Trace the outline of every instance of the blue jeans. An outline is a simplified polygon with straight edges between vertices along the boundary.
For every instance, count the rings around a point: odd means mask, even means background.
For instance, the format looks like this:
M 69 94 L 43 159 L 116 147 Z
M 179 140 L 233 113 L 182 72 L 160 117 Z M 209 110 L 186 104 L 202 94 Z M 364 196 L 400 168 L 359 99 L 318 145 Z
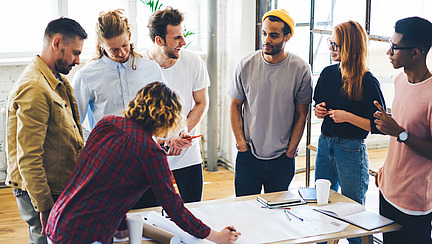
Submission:
M 236 160 L 235 183 L 235 191 L 237 197 L 241 196 L 259 194 L 261 193 L 262 186 L 264 186 L 265 193 L 267 193 L 288 190 L 289 185 L 294 176 L 295 164 L 295 159 L 287 157 L 285 153 L 276 159 L 266 160 L 257 159 L 249 150 L 245 152 L 238 152 Z
M 368 170 L 369 166 L 366 145 L 363 139 L 344 139 L 337 137 L 334 138 L 321 135 L 319 140 L 315 166 L 315 179 L 328 179 L 332 183 L 331 188 L 337 192 L 340 184 L 342 194 L 359 203 L 365 205 L 365 195 L 368 188 L 369 180 Z
M 331 181 L 331 188 L 337 192 L 340 184 L 342 194 L 355 201 L 363 205 L 365 204 L 365 195 L 368 188 L 369 180 L 368 170 L 369 168 L 368 157 L 366 147 L 363 139 L 345 139 L 337 137 L 329 137 L 321 135 L 319 139 L 315 165 L 315 179 L 327 179 Z M 361 243 L 361 238 L 348 238 L 350 244 Z

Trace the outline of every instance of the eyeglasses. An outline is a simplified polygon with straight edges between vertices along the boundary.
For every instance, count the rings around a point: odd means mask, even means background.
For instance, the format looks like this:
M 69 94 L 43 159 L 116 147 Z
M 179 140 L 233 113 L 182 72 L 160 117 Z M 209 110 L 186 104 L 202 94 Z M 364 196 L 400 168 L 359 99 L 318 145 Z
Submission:
M 339 45 L 334 42 L 329 39 L 331 38 L 328 38 L 327 41 L 329 47 L 331 47 L 332 51 L 337 51 L 339 47 Z
M 417 47 L 398 47 L 393 43 L 391 39 L 389 40 L 391 55 L 394 55 L 394 50 L 404 50 L 417 49 L 421 51 L 422 54 L 424 51 Z

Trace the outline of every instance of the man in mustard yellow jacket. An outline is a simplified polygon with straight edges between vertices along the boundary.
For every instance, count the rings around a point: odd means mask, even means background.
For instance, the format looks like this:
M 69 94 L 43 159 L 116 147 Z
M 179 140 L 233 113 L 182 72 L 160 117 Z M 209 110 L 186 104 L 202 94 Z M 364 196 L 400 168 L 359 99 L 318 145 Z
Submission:
M 42 52 L 28 65 L 10 92 L 8 102 L 7 136 L 8 146 L 8 164 L 6 184 L 12 187 L 21 216 L 29 224 L 29 243 L 48 243 L 44 234 L 44 228 L 51 208 L 65 186 L 76 165 L 80 153 L 84 145 L 77 104 L 70 84 L 62 74 L 68 74 L 74 65 L 78 64 L 84 41 L 87 37 L 85 30 L 74 20 L 63 17 L 50 22 L 45 30 L 44 40 Z

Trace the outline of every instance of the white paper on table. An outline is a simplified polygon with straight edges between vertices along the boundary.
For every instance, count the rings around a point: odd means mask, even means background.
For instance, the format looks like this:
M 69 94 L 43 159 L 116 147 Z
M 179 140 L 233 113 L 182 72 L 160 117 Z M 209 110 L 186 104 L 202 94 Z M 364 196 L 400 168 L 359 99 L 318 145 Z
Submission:
M 228 226 L 233 225 L 242 235 L 236 243 L 264 243 L 281 241 L 337 232 L 344 230 L 349 224 L 319 213 L 313 210 L 313 208 L 307 205 L 297 206 L 291 207 L 291 212 L 305 220 L 301 221 L 292 216 L 290 221 L 282 209 L 273 209 L 261 208 L 261 204 L 254 200 L 214 205 L 208 205 L 189 209 L 195 216 L 213 229 L 219 231 Z M 150 212 L 145 215 L 149 222 L 159 227 L 177 235 L 186 243 L 209 243 L 209 241 L 196 238 L 180 229 L 175 223 L 156 212 Z
M 301 221 L 292 216 L 290 221 L 282 209 L 273 209 L 261 208 L 261 204 L 254 200 L 249 201 L 242 201 L 217 205 L 205 206 L 189 209 L 195 216 L 214 229 L 218 231 L 229 225 L 233 225 L 237 231 L 241 232 L 241 236 L 236 243 L 265 243 L 306 237 L 337 232 L 344 230 L 349 225 L 346 223 L 318 213 L 307 205 L 297 206 L 291 207 L 291 212 L 305 220 Z

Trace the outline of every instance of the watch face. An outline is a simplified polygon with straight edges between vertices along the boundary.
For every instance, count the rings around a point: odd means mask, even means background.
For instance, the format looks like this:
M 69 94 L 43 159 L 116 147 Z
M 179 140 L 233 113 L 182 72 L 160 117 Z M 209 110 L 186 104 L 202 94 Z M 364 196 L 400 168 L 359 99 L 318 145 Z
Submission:
M 402 141 L 406 141 L 408 138 L 408 133 L 405 131 L 404 131 L 400 133 L 399 136 L 399 140 Z

